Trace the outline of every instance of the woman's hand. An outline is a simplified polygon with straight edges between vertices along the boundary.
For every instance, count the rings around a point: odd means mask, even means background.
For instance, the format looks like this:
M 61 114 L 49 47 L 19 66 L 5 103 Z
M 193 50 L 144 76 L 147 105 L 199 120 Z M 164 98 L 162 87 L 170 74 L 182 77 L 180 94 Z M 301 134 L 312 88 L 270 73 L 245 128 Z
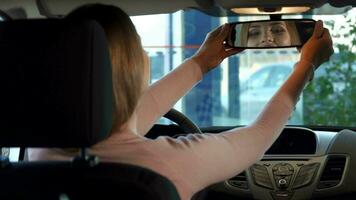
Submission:
M 219 27 L 212 31 L 208 33 L 203 43 L 196 53 L 191 58 L 196 61 L 201 68 L 202 72 L 205 73 L 216 67 L 218 65 L 227 57 L 240 52 L 244 50 L 239 48 L 226 48 L 224 44 L 224 40 L 228 37 L 230 26 L 229 24 L 225 24 Z
M 329 30 L 323 27 L 323 22 L 320 20 L 316 23 L 313 34 L 309 40 L 304 44 L 301 50 L 301 56 L 300 61 L 306 61 L 314 65 L 315 69 L 314 70 L 318 68 L 321 64 L 329 60 L 330 56 L 334 53 L 332 40 L 330 35 Z

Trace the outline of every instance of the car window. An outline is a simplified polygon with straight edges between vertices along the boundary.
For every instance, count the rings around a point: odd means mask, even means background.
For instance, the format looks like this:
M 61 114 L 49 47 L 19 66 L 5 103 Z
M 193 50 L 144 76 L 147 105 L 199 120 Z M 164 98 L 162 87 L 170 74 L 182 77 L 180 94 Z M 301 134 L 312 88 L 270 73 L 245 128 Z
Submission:
M 268 83 L 268 87 L 276 88 L 280 87 L 283 83 L 288 77 L 292 70 L 291 66 L 285 66 L 281 65 L 283 66 L 276 66 L 274 67 L 272 72 Z
M 203 80 L 198 83 L 193 89 L 176 104 L 175 108 L 181 111 L 199 125 L 203 127 L 210 126 L 244 125 L 250 123 L 258 114 L 273 94 L 284 81 L 292 70 L 294 63 L 298 61 L 300 55 L 296 48 L 284 48 L 280 49 L 254 50 L 249 49 L 227 59 L 217 68 L 205 75 Z M 314 80 L 304 91 L 288 124 L 299 125 L 313 125 L 356 126 L 356 116 L 350 107 L 356 107 L 356 96 L 351 94 L 356 93 L 356 73 L 351 73 L 355 70 L 355 55 L 356 41 L 355 37 L 356 7 L 344 14 L 334 15 L 323 15 L 303 16 L 299 15 L 285 16 L 285 18 L 312 18 L 316 20 L 320 19 L 324 21 L 325 27 L 329 28 L 333 38 L 335 54 L 330 60 L 316 71 Z M 199 47 L 208 32 L 220 25 L 228 22 L 269 19 L 265 16 L 255 17 L 213 17 L 196 10 L 189 10 L 166 14 L 139 16 L 131 17 L 139 33 L 145 49 L 148 53 L 151 61 L 151 82 L 155 82 L 161 77 L 176 67 L 187 58 L 193 55 Z M 262 88 L 267 85 L 270 91 L 262 89 L 256 95 L 253 90 L 249 90 L 249 97 L 245 92 L 247 81 L 255 88 Z M 264 73 L 263 69 L 273 66 L 284 65 L 285 68 L 279 67 Z M 341 116 L 333 118 L 326 113 L 334 113 Z M 336 97 L 339 101 L 333 101 Z M 337 112 L 330 110 L 335 108 Z M 321 107 L 325 111 L 320 111 Z
M 264 88 L 265 87 L 269 85 L 267 85 L 270 75 L 271 77 L 272 68 L 263 68 L 263 69 L 255 73 L 248 79 L 247 83 L 247 87 L 249 90 L 260 89 Z

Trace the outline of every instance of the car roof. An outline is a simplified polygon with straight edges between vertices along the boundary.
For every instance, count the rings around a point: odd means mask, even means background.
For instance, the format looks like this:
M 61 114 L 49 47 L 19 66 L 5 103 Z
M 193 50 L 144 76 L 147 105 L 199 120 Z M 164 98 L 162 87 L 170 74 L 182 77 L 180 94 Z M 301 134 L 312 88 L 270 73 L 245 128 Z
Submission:
M 232 8 L 237 7 L 267 7 L 269 8 L 285 6 L 308 6 L 314 9 L 308 13 L 311 14 L 333 14 L 342 13 L 356 6 L 356 1 L 348 0 L 293 0 L 289 1 L 281 0 L 267 0 L 263 1 L 257 0 L 182 0 L 123 0 L 118 1 L 112 0 L 60 0 L 62 1 L 54 0 L 38 0 L 34 1 L 22 0 L 12 1 L 14 0 L 2 0 L 0 3 L 0 9 L 4 11 L 17 9 L 21 9 L 25 10 L 29 18 L 33 18 L 41 16 L 37 8 L 37 4 L 50 13 L 54 15 L 64 15 L 66 14 L 76 7 L 88 3 L 100 3 L 117 5 L 126 11 L 130 16 L 138 15 L 170 13 L 180 10 L 184 10 L 192 8 L 200 10 L 211 15 L 217 16 L 238 15 L 229 10 Z

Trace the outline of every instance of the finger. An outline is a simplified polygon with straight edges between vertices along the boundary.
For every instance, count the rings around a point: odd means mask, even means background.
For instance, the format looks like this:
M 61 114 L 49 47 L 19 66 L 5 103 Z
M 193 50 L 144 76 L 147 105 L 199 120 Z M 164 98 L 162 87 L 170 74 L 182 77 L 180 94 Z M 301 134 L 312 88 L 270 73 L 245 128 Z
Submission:
M 225 58 L 230 56 L 241 52 L 245 50 L 244 48 L 233 48 L 231 49 L 230 49 L 226 51 L 225 52 Z
M 226 40 L 225 39 L 227 38 L 230 31 L 230 25 L 228 24 L 224 24 L 222 27 L 221 31 L 218 36 L 219 38 L 220 39 Z
M 223 28 L 225 26 L 223 25 L 221 26 L 220 26 L 216 28 L 208 33 L 209 35 L 214 36 L 219 35 L 219 34 Z
M 224 48 L 225 50 L 230 49 L 235 47 L 229 45 L 228 43 L 224 43 L 223 46 L 224 44 Z
M 328 45 L 332 48 L 333 44 L 333 43 L 330 33 L 328 29 L 324 28 L 324 31 L 322 39 L 326 41 Z
M 320 38 L 323 34 L 323 30 L 324 30 L 323 26 L 323 22 L 320 20 L 318 20 L 315 25 L 313 34 L 312 36 L 316 38 Z
M 331 34 L 330 36 L 330 31 L 326 28 L 324 28 L 323 35 L 323 37 L 330 41 L 332 41 Z

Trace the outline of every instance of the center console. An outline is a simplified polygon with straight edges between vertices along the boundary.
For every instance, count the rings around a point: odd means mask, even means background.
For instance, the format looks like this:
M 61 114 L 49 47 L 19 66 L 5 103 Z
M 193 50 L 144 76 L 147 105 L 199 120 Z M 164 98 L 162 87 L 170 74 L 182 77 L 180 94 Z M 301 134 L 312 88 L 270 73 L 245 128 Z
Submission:
M 335 140 L 337 133 L 328 131 L 319 131 L 315 132 L 307 128 L 295 127 L 286 127 L 280 136 L 264 155 L 263 159 L 251 166 L 243 172 L 221 184 L 216 185 L 215 191 L 223 190 L 225 194 L 230 194 L 245 199 L 278 200 L 288 200 L 311 199 L 314 197 L 323 197 L 329 194 L 336 194 L 344 189 L 344 180 L 348 178 L 347 174 L 350 161 L 350 155 L 342 152 L 352 152 L 339 149 L 347 144 L 343 137 L 354 137 L 356 142 L 356 137 L 354 133 L 345 133 L 339 134 Z M 329 148 L 336 148 L 334 143 L 338 144 L 340 139 L 343 145 L 332 152 Z M 350 141 L 350 145 L 344 148 L 353 148 L 353 143 Z
M 272 146 L 268 150 L 265 154 L 264 158 L 250 167 L 249 169 L 244 172 L 245 176 L 240 175 L 225 182 L 229 187 L 241 190 L 249 191 L 253 191 L 253 197 L 256 199 L 274 199 L 278 200 L 301 199 L 308 199 L 313 190 L 317 187 L 317 178 L 321 167 L 327 158 L 326 156 L 316 156 L 316 153 L 318 144 L 317 137 L 313 131 L 303 128 L 286 128 Z
M 290 199 L 294 194 L 294 190 L 309 186 L 314 180 L 318 171 L 320 164 L 311 162 L 307 159 L 301 159 L 299 160 L 280 161 L 276 160 L 264 160 L 250 167 L 250 171 L 252 180 L 255 185 L 259 187 L 264 188 L 269 191 L 271 196 L 275 199 Z

